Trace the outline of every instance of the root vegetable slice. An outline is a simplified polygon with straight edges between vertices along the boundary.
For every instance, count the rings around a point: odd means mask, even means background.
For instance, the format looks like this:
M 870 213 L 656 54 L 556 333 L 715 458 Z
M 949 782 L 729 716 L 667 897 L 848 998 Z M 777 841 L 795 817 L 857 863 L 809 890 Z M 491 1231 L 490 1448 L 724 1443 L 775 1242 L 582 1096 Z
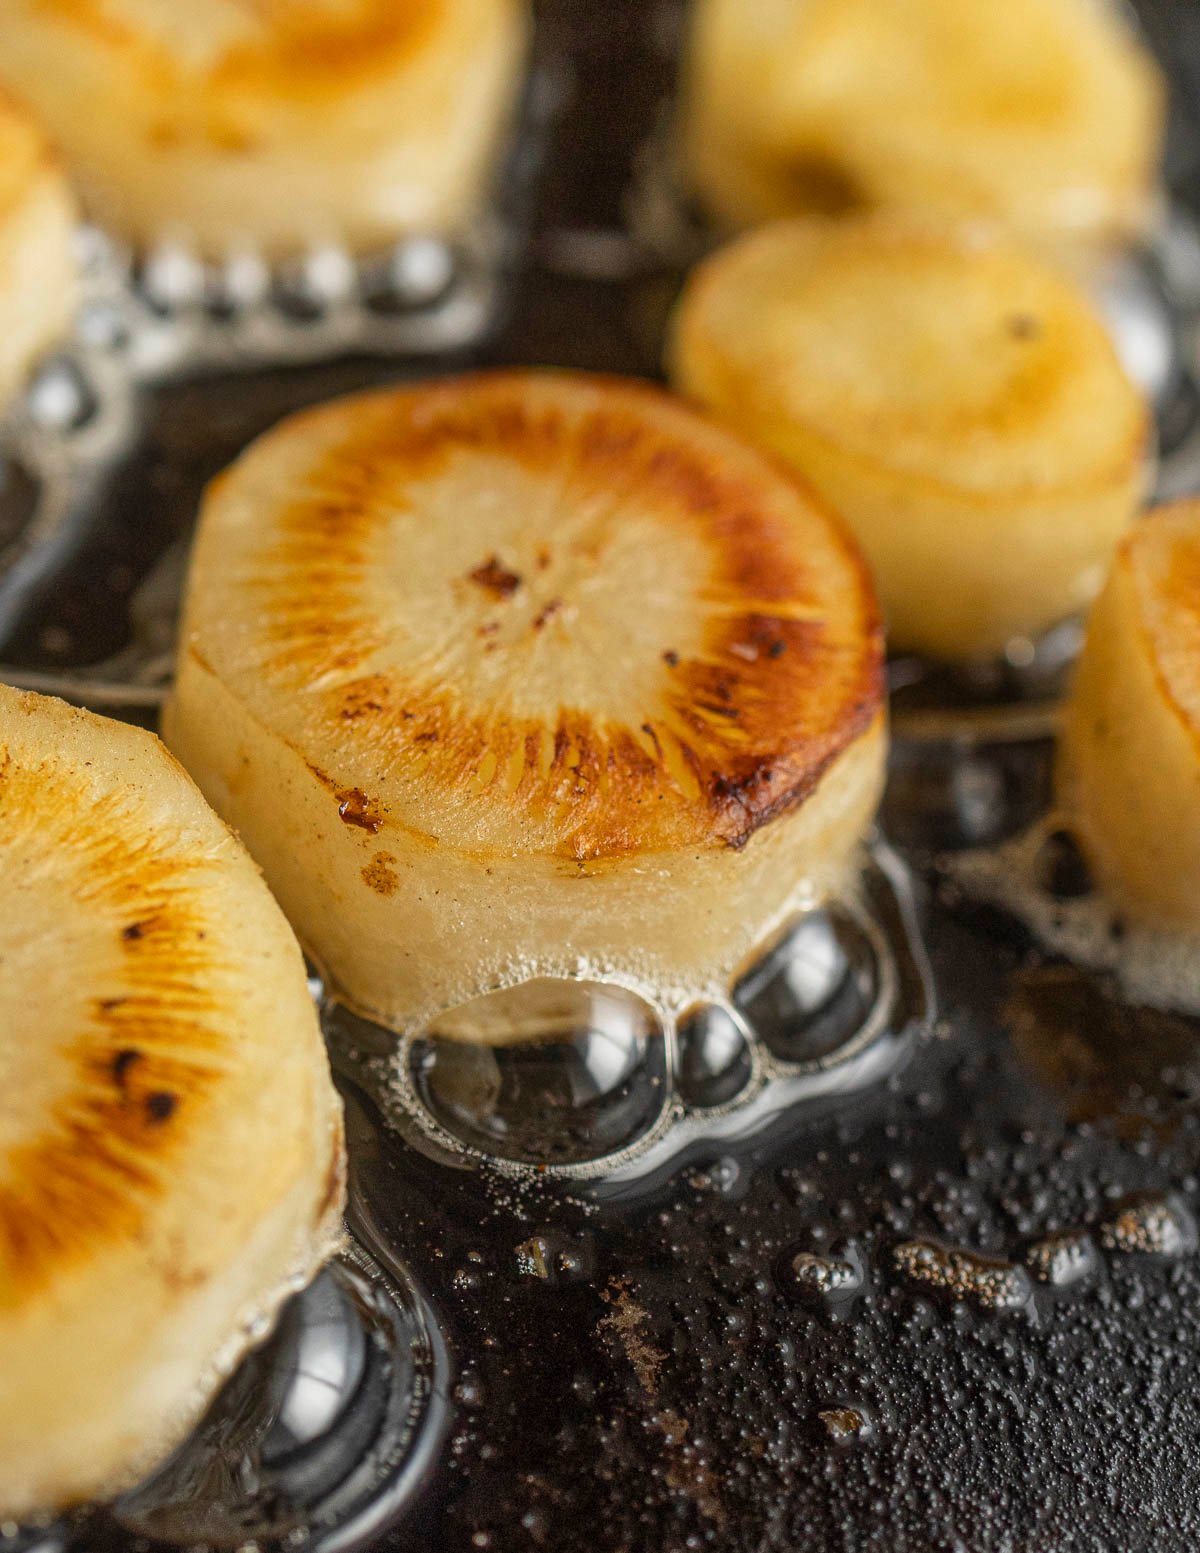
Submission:
M 354 1004 L 395 1027 L 413 1025 L 492 988 L 536 976 L 619 976 L 670 1000 L 716 986 L 797 902 L 833 888 L 876 805 L 884 759 L 880 645 L 873 594 L 851 540 L 800 483 L 732 435 L 656 389 L 612 380 L 535 372 L 486 375 L 348 399 L 284 421 L 214 484 L 205 502 L 191 570 L 176 689 L 165 719 L 166 739 L 253 852 L 302 937 Z
M 250 860 L 159 742 L 145 732 L 0 686 L 0 1249 L 0 1519 L 118 1493 L 177 1446 L 240 1354 L 293 1287 L 309 1278 L 339 1240 L 343 1173 L 341 1116 L 296 942 Z
M 1088 0 L 775 0 L 701 0 L 694 17 L 686 80 L 683 138 L 687 171 L 702 200 L 719 222 L 738 227 L 796 214 L 867 208 L 929 213 L 951 219 L 987 219 L 1039 242 L 1073 245 L 1123 238 L 1145 226 L 1154 207 L 1153 190 L 1163 131 L 1165 91 L 1157 67 L 1108 6 Z
M 1064 275 L 1010 246 L 975 235 L 895 218 L 859 217 L 838 222 L 814 218 L 776 224 L 733 242 L 694 272 L 676 317 L 672 353 L 674 382 L 734 426 L 785 456 L 850 523 L 874 570 L 892 643 L 952 660 L 998 654 L 1012 638 L 1033 636 L 1085 605 L 1098 588 L 1116 539 L 1133 516 L 1145 483 L 1150 431 L 1148 409 L 1123 372 L 1101 320 L 1081 289 Z
M 1188 501 L 1157 509 L 1122 541 L 1105 587 L 1089 618 L 1087 636 L 1062 729 L 1059 760 L 1059 794 L 1101 884 L 1140 918 L 1169 927 L 1200 931 L 1200 502 Z
M 147 5 L 144 0 L 8 0 L 0 13 L 0 78 L 28 97 L 52 126 L 96 218 L 139 246 L 177 239 L 215 257 L 247 247 L 276 258 L 329 242 L 359 251 L 388 244 L 404 233 L 459 232 L 479 207 L 483 182 L 517 87 L 526 30 L 525 0 L 268 0 L 171 0 L 170 5 Z
M 31 366 L 66 330 L 77 298 L 77 273 L 71 248 L 75 209 L 66 179 L 40 127 L 20 105 L 0 94 L 0 413 L 18 390 Z

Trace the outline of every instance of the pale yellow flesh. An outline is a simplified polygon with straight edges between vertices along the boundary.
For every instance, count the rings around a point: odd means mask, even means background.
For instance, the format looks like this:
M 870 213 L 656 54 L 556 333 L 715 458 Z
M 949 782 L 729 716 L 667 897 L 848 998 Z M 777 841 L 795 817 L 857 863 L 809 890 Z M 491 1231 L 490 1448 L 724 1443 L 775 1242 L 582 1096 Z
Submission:
M 1124 542 L 1088 622 L 1087 637 L 1061 730 L 1058 778 L 1060 802 L 1104 890 L 1139 920 L 1176 929 L 1200 931 L 1200 624 L 1200 504 L 1182 503 L 1153 512 Z
M 713 218 L 734 228 L 795 214 L 863 208 L 914 211 L 997 222 L 1039 243 L 1093 243 L 1137 231 L 1150 214 L 1166 97 L 1158 71 L 1112 10 L 1091 0 L 780 0 L 699 0 L 693 15 L 684 81 L 683 158 L 689 179 Z
M 206 502 L 194 555 L 176 685 L 163 735 L 255 855 L 301 936 L 349 1000 L 395 1028 L 410 1028 L 495 986 L 538 976 L 617 976 L 672 1004 L 716 989 L 789 912 L 837 887 L 878 800 L 885 754 L 874 607 L 854 551 L 806 493 L 741 443 L 654 391 L 565 376 L 514 374 L 406 394 L 363 396 L 284 423 L 217 483 Z M 781 561 L 763 572 L 770 598 L 723 579 L 730 568 L 756 565 L 755 524 Z M 828 752 L 814 790 L 801 801 L 786 794 L 812 739 Z M 758 777 L 722 796 L 748 740 L 778 756 L 754 762 Z M 431 456 L 425 432 L 452 422 L 451 446 Z M 716 702 L 723 682 L 735 715 Z
M 75 208 L 65 177 L 43 135 L 30 116 L 14 102 L 0 96 L 0 414 L 18 392 L 35 362 L 66 333 L 77 298 L 77 277 L 72 248 Z
M 151 734 L 0 686 L 0 1161 L 0 1518 L 15 1519 L 118 1493 L 173 1450 L 286 1296 L 309 1277 L 339 1243 L 343 1182 L 341 1116 L 297 944 L 250 859 Z
M 316 0 L 247 6 L 236 0 L 173 0 L 169 7 L 134 0 L 13 0 L 0 9 L 0 80 L 27 96 L 42 114 L 64 152 L 93 216 L 138 247 L 176 241 L 215 258 L 247 249 L 277 258 L 329 243 L 368 252 L 410 233 L 460 233 L 476 215 L 519 89 L 527 26 L 525 0 L 408 0 L 401 8 L 382 0 Z
M 485 991 L 538 976 L 616 976 L 639 985 L 656 1001 L 678 1006 L 726 991 L 732 974 L 790 913 L 844 886 L 852 851 L 869 824 L 882 789 L 885 742 L 882 720 L 825 777 L 818 795 L 750 840 L 743 850 L 646 856 L 582 868 L 562 858 L 470 858 L 407 836 L 374 837 L 342 825 L 325 789 L 299 754 L 270 739 L 213 675 L 193 657 L 183 659 L 165 735 L 212 802 L 248 842 L 299 935 L 358 1009 L 397 1029 L 411 1028 Z
M 892 645 L 958 661 L 994 656 L 1016 638 L 1031 638 L 1085 605 L 1096 591 L 1113 546 L 1135 511 L 1146 479 L 1149 418 L 1090 302 L 1070 278 L 985 235 L 893 218 L 859 217 L 837 221 L 814 218 L 776 224 L 729 244 L 694 272 L 676 314 L 669 360 L 675 385 L 793 464 L 849 523 L 873 568 Z

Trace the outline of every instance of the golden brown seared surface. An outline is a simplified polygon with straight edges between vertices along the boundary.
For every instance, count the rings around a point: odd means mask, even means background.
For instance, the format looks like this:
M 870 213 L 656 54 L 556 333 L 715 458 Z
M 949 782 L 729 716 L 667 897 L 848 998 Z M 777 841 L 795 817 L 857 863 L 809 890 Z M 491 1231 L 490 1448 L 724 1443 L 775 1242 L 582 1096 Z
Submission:
M 1116 564 L 1131 576 L 1141 614 L 1141 624 L 1149 654 L 1161 686 L 1192 740 L 1200 746 L 1200 501 L 1189 500 L 1156 509 L 1152 516 L 1136 527 L 1121 545 Z
M 350 89 L 404 67 L 435 36 L 447 7 L 447 0 L 206 0 L 199 6 L 186 0 L 76 0 L 38 0 L 44 15 L 83 31 L 124 58 L 134 61 L 148 86 L 203 80 L 214 93 L 241 92 L 303 98 Z
M 18 1521 L 122 1492 L 177 1447 L 250 1341 L 340 1242 L 343 1176 L 341 1112 L 298 944 L 246 853 L 156 738 L 142 730 L 0 684 L 0 1519 Z
M 299 750 L 334 750 L 318 772 L 345 822 L 377 834 L 383 860 L 392 826 L 470 851 L 543 852 L 581 861 L 656 849 L 742 843 L 769 819 L 806 800 L 826 768 L 878 715 L 882 696 L 880 636 L 872 591 L 852 542 L 809 492 L 782 469 L 671 397 L 645 386 L 552 373 L 510 373 L 358 397 L 295 418 L 263 440 L 213 486 L 205 504 L 187 623 L 191 648 L 266 726 Z M 374 876 L 387 889 L 384 860 Z
M 270 1204 L 306 1147 L 340 1170 L 339 1130 L 322 1048 L 297 946 L 249 859 L 170 756 L 149 734 L 0 685 L 0 1316 L 21 1317 L 110 1258 L 152 1257 L 167 1225 L 190 1218 L 199 1258 L 213 1233 L 209 1217 L 228 1161 L 211 1153 L 243 1127 L 267 1137 L 277 1122 L 269 1081 L 294 1110 L 269 1166 L 255 1160 L 260 1144 L 245 1142 L 244 1159 L 255 1178 L 222 1218 L 252 1224 L 262 1196 Z M 258 1025 L 264 1006 L 275 1010 L 277 1024 Z
M 6 912 L 19 920 L 34 878 L 62 871 L 46 854 L 59 849 L 69 861 L 70 891 L 112 943 L 121 971 L 81 995 L 79 1030 L 64 1048 L 41 1059 L 65 1067 L 64 1081 L 31 1137 L 22 1124 L 17 1095 L 0 1107 L 0 1143 L 6 1155 L 0 1178 L 0 1307 L 22 1302 L 72 1262 L 87 1261 L 104 1245 L 138 1237 L 147 1209 L 162 1191 L 161 1166 L 175 1157 L 228 1057 L 223 1020 L 234 1016 L 229 997 L 207 986 L 205 973 L 219 947 L 211 945 L 207 917 L 189 887 L 190 876 L 205 872 L 205 859 L 182 862 L 163 850 L 154 834 L 132 839 L 120 833 L 128 824 L 129 799 L 121 791 L 98 797 L 92 785 L 51 764 L 22 766 L 6 751 L 0 759 L 0 886 Z M 68 924 L 57 949 L 27 941 L 14 924 L 6 935 L 0 987 L 6 1042 L 40 1046 L 40 1032 L 23 1026 L 40 1012 L 32 989 L 21 985 L 24 967 L 48 951 L 68 961 L 81 947 Z
M 6 93 L 0 91 L 0 221 L 7 216 L 29 196 L 40 178 L 57 174 L 57 162 L 43 133 L 34 118 Z

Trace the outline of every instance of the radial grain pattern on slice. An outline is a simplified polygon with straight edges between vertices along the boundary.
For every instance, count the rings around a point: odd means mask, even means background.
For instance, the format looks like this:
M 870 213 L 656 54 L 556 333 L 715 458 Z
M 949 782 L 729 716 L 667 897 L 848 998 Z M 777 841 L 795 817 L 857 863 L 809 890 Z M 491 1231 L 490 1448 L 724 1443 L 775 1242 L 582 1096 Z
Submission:
M 0 1311 L 0 1518 L 16 1518 L 119 1492 L 174 1449 L 250 1341 L 298 1281 L 306 1280 L 339 1243 L 343 1173 L 341 1116 L 297 944 L 253 864 L 178 765 L 151 734 L 0 686 Z
M 1194 933 L 1200 930 L 1200 502 L 1190 500 L 1154 510 L 1120 545 L 1106 584 L 1089 617 L 1086 640 L 1062 726 L 1058 779 L 1060 801 L 1102 886 L 1133 915 L 1147 922 Z
M 733 241 L 694 271 L 676 314 L 670 358 L 674 383 L 733 426 L 786 458 L 850 523 L 876 575 L 891 644 L 956 661 L 995 656 L 1014 638 L 1031 638 L 1085 606 L 1098 589 L 1116 540 L 1134 515 L 1145 487 L 1152 436 L 1148 408 L 1123 371 L 1102 320 L 1081 288 L 1062 273 L 989 234 L 897 217 L 863 216 L 836 221 L 813 218 L 778 223 Z
M 166 737 L 214 804 L 242 834 L 304 939 L 350 999 L 394 1026 L 422 1020 L 493 987 L 534 975 L 615 974 L 650 986 L 666 999 L 716 986 L 796 903 L 833 889 L 877 802 L 884 753 L 880 638 L 872 590 L 852 542 L 804 486 L 731 434 L 654 388 L 614 380 L 533 372 L 484 375 L 352 398 L 294 417 L 256 444 L 211 487 L 202 511 Z
M 277 259 L 329 242 L 360 252 L 391 243 L 404 234 L 459 233 L 478 212 L 488 174 L 519 85 L 527 26 L 525 0 L 223 0 L 178 0 L 149 6 L 142 0 L 8 0 L 0 10 L 0 80 L 29 98 L 52 127 L 95 218 L 138 247 L 178 240 L 216 259 L 248 248 Z

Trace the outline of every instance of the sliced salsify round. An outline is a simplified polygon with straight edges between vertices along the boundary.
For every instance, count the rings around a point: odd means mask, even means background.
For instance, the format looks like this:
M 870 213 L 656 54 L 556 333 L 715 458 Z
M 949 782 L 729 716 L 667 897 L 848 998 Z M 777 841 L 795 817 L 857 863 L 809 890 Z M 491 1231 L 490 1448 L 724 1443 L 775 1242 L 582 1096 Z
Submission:
M 167 739 L 217 808 L 240 832 L 307 945 L 349 1001 L 393 1027 L 411 1027 L 489 990 L 538 976 L 616 977 L 678 1007 L 721 986 L 788 913 L 836 888 L 878 799 L 884 756 L 880 638 L 872 589 L 851 540 L 802 485 L 742 441 L 650 386 L 559 373 L 481 375 L 347 399 L 292 418 L 263 438 L 211 487 L 201 512 Z
M 48 699 L 0 687 L 0 1311 L 0 1520 L 120 1492 L 175 1448 L 250 1342 L 263 1335 L 282 1300 L 309 1277 L 339 1243 L 344 1174 L 341 1115 L 297 944 L 249 858 L 156 738 Z
M 167 7 L 138 0 L 11 0 L 0 13 L 0 79 L 28 97 L 52 127 L 95 217 L 138 246 L 177 240 L 215 258 L 247 248 L 281 258 L 327 242 L 363 252 L 409 233 L 459 233 L 478 209 L 496 144 L 519 85 L 527 24 L 525 0 L 289 0 L 247 6 L 240 0 L 175 0 Z
M 1159 71 L 1122 22 L 1089 0 L 833 0 L 701 0 L 694 14 L 684 85 L 683 150 L 688 178 L 710 214 L 725 226 L 742 227 L 789 215 L 870 208 L 993 221 L 1038 242 L 1080 244 L 1128 237 L 1148 224 L 1163 130 L 1165 92 Z
M 72 247 L 75 209 L 66 178 L 41 128 L 23 106 L 0 94 L 0 414 L 5 409 L 37 358 L 66 332 L 76 300 L 77 276 Z
M 892 644 L 959 661 L 997 654 L 1014 638 L 1035 636 L 1085 605 L 1099 586 L 1114 543 L 1135 512 L 1146 480 L 1151 431 L 1147 406 L 1126 376 L 1099 315 L 1081 288 L 1056 269 L 986 235 L 898 217 L 862 216 L 839 221 L 811 218 L 777 223 L 733 242 L 699 267 L 684 292 L 674 325 L 670 362 L 676 384 L 734 426 L 785 457 L 848 520 L 874 569 Z
M 1200 502 L 1187 501 L 1156 509 L 1121 543 L 1105 587 L 1091 613 L 1071 698 L 1063 717 L 1057 786 L 1065 817 L 1077 833 L 1087 859 L 1103 888 L 1134 916 L 1156 925 L 1200 931 Z

